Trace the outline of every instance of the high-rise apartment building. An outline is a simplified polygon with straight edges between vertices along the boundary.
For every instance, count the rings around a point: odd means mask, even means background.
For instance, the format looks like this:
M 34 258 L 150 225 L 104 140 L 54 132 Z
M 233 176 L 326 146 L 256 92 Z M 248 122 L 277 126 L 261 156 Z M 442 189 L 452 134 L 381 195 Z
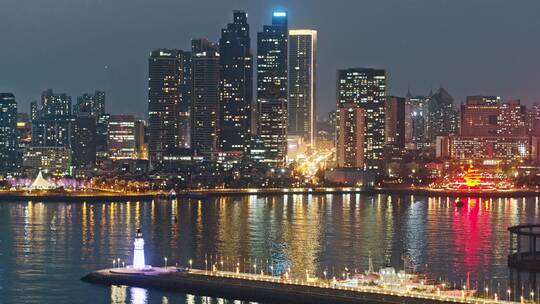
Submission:
M 257 40 L 257 131 L 263 144 L 265 151 L 264 161 L 270 164 L 278 166 L 285 165 L 287 152 L 287 133 L 288 79 L 288 20 L 286 12 L 275 11 L 272 15 L 272 24 L 263 26 L 263 31 L 258 33 Z M 271 122 L 277 123 L 272 126 Z M 278 115 L 283 115 L 283 117 L 278 117 Z M 284 121 L 284 123 L 278 123 Z
M 37 101 L 32 101 L 30 104 L 30 120 L 32 121 L 37 119 L 38 117 L 39 107 Z
M 18 145 L 19 143 L 17 133 L 17 105 L 15 97 L 12 93 L 0 93 L 0 171 L 10 170 L 16 167 L 18 162 Z
M 82 113 L 75 117 L 72 124 L 71 137 L 71 149 L 72 155 L 71 157 L 72 165 L 82 167 L 91 167 L 95 165 L 96 159 L 96 118 L 92 115 Z
M 405 98 L 392 96 L 387 96 L 385 107 L 385 132 L 386 144 L 392 145 L 399 148 L 405 148 L 405 119 L 406 115 L 405 108 L 406 102 Z
M 209 155 L 218 150 L 220 106 L 219 92 L 220 74 L 220 56 L 217 45 L 205 39 L 193 39 L 192 44 L 193 86 L 193 101 L 191 115 L 192 120 L 191 133 L 191 147 L 200 153 L 205 155 Z
M 253 60 L 250 46 L 249 25 L 247 22 L 247 13 L 240 11 L 234 11 L 233 16 L 233 22 L 228 24 L 226 28 L 222 29 L 221 36 L 219 43 L 220 73 L 220 133 L 219 140 L 220 150 L 227 152 L 237 152 L 248 153 L 250 144 L 253 95 Z
M 101 91 L 95 91 L 93 94 L 85 93 L 78 97 L 76 106 L 74 108 L 74 115 L 78 115 L 82 114 L 94 116 L 96 119 L 101 116 L 105 114 L 105 92 Z
M 151 163 L 158 166 L 163 157 L 164 153 L 179 148 L 189 146 L 189 127 L 190 121 L 189 117 L 191 98 L 191 53 L 173 49 L 158 49 L 151 52 L 149 59 L 148 98 L 148 127 L 149 141 L 148 145 Z
M 337 115 L 339 117 L 337 129 L 337 162 L 339 167 L 363 168 L 365 164 L 365 160 L 364 149 L 365 145 L 364 141 L 365 135 L 365 109 L 352 102 L 340 104 Z
M 316 135 L 316 104 L 315 91 L 316 69 L 317 63 L 316 59 L 317 31 L 308 29 L 295 29 L 289 30 L 288 47 L 289 51 L 288 56 L 288 62 L 289 66 L 288 71 L 288 117 L 288 134 L 303 137 L 304 141 L 309 144 L 314 144 Z
M 264 155 L 262 162 L 266 163 L 273 167 L 282 167 L 286 165 L 287 147 L 287 102 L 283 99 L 272 99 L 268 100 L 264 99 L 258 103 L 258 134 L 264 148 Z
M 539 103 L 535 103 L 529 108 L 527 117 L 528 131 L 531 135 L 535 136 L 539 136 L 540 134 L 540 105 Z
M 385 70 L 364 68 L 350 68 L 352 69 L 339 70 L 337 80 L 337 107 L 338 111 L 337 136 L 339 138 L 341 130 L 338 128 L 341 124 L 339 114 L 339 109 L 346 103 L 348 108 L 353 104 L 364 109 L 364 122 L 365 126 L 364 131 L 364 145 L 365 169 L 380 169 L 385 141 L 385 112 L 386 90 L 386 74 Z
M 59 94 L 54 93 L 52 89 L 43 92 L 41 99 L 41 107 L 37 112 L 37 117 L 32 123 L 32 146 L 46 146 L 50 147 L 59 146 L 70 146 L 70 125 L 72 121 L 72 112 L 71 97 L 63 93 Z

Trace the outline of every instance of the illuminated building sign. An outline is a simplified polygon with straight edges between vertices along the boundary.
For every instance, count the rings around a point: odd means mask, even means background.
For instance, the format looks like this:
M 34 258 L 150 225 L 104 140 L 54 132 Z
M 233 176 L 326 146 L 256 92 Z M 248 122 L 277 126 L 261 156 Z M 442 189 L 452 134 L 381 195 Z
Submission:
M 287 16 L 286 12 L 282 12 L 276 11 L 278 12 L 273 12 L 273 16 L 276 17 L 285 17 Z

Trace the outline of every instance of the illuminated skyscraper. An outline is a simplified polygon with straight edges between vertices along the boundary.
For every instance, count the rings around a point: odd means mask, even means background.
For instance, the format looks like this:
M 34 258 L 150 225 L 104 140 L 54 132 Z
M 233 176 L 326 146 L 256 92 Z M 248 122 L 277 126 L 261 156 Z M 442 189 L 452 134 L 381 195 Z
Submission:
M 208 155 L 217 150 L 218 146 L 220 107 L 219 97 L 220 65 L 220 55 L 217 50 L 217 45 L 208 41 L 207 39 L 193 39 L 192 44 L 193 84 L 193 103 L 191 115 L 192 120 L 191 137 L 191 147 L 200 153 Z
M 108 133 L 108 144 L 109 157 L 113 159 L 137 159 L 136 140 L 135 118 L 130 115 L 111 115 L 109 120 Z
M 77 103 L 74 110 L 74 114 L 77 115 L 84 113 L 94 116 L 96 119 L 105 114 L 105 92 L 101 91 L 97 91 L 93 94 L 85 93 L 77 97 Z
M 521 105 L 519 100 L 515 100 L 506 102 L 500 102 L 500 98 L 495 98 L 487 100 L 474 97 L 470 98 L 468 97 L 466 103 L 461 106 L 461 136 L 494 137 L 523 137 L 527 135 L 527 115 L 525 106 Z
M 275 165 L 281 166 L 285 164 L 287 152 L 287 132 L 288 80 L 288 24 L 286 12 L 273 12 L 272 17 L 272 24 L 263 26 L 263 31 L 258 33 L 257 38 L 257 130 L 265 150 L 265 162 Z
M 405 98 L 392 96 L 387 96 L 385 107 L 385 132 L 386 144 L 392 145 L 398 148 L 405 148 L 405 102 L 406 104 Z
M 18 142 L 19 144 L 17 133 L 17 105 L 15 97 L 12 93 L 0 93 L 0 171 L 12 169 L 16 167 L 18 162 Z
M 264 155 L 262 162 L 266 163 L 273 167 L 282 167 L 286 165 L 287 147 L 287 102 L 283 99 L 275 99 L 267 100 L 263 99 L 258 104 L 258 134 L 264 148 Z
M 385 112 L 386 90 L 386 74 L 384 70 L 361 68 L 352 68 L 338 71 L 337 88 L 337 95 L 338 123 L 337 136 L 339 137 L 339 127 L 341 124 L 339 114 L 339 110 L 345 103 L 350 108 L 350 104 L 354 104 L 364 109 L 365 122 L 364 135 L 364 147 L 365 169 L 379 169 L 382 158 L 385 141 Z
M 249 149 L 251 136 L 251 116 L 253 97 L 253 60 L 250 47 L 249 25 L 247 22 L 247 14 L 242 11 L 234 11 L 233 16 L 233 23 L 229 23 L 226 28 L 222 29 L 221 38 L 219 42 L 220 64 L 220 149 L 225 152 L 236 151 L 247 153 Z
M 423 96 L 413 96 L 409 91 L 406 97 L 405 113 L 406 111 L 405 120 L 405 143 L 410 147 L 418 148 L 429 144 L 428 133 L 428 114 L 429 110 L 428 103 L 429 101 L 427 97 Z
M 306 29 L 289 30 L 289 53 L 288 58 L 289 62 L 288 77 L 289 81 L 288 86 L 289 97 L 288 122 L 288 131 L 289 135 L 298 135 L 303 137 L 305 142 L 309 144 L 314 144 L 316 131 L 315 129 L 316 117 L 315 81 L 316 77 L 316 57 L 317 31 Z
M 150 159 L 152 164 L 158 166 L 163 157 L 164 153 L 181 147 L 185 147 L 189 145 L 189 111 L 191 99 L 191 53 L 173 49 L 157 49 L 150 54 L 149 61 L 148 100 L 148 117 L 149 149 Z
M 32 121 L 36 119 L 37 119 L 39 109 L 37 101 L 32 101 L 30 104 L 30 120 Z
M 339 124 L 337 127 L 337 141 L 336 145 L 337 157 L 337 162 L 339 167 L 363 168 L 365 164 L 364 148 L 365 128 L 365 110 L 357 105 L 356 103 L 342 103 L 338 109 Z
M 430 143 L 434 143 L 437 136 L 446 136 L 456 134 L 458 124 L 457 119 L 458 115 L 454 107 L 454 99 L 445 89 L 441 87 L 434 93 L 429 95 L 428 129 L 428 138 Z
M 52 89 L 42 92 L 41 108 L 37 112 L 37 117 L 32 123 L 32 146 L 43 146 L 52 147 L 63 146 L 70 147 L 70 133 L 71 129 L 70 125 L 72 121 L 71 110 L 71 97 L 63 93 L 59 94 L 54 93 Z

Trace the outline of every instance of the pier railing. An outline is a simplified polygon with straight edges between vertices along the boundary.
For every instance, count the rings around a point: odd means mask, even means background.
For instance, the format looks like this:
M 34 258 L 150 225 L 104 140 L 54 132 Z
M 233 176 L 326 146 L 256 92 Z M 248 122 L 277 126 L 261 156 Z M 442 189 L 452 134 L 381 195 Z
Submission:
M 514 301 L 502 300 L 500 295 L 494 294 L 492 298 L 484 298 L 476 296 L 468 296 L 464 289 L 460 297 L 445 294 L 443 290 L 439 290 L 435 293 L 408 290 L 404 291 L 390 288 L 384 285 L 368 286 L 364 285 L 355 287 L 349 286 L 344 286 L 335 284 L 331 281 L 325 281 L 309 282 L 308 280 L 294 279 L 285 279 L 280 277 L 261 274 L 253 274 L 223 271 L 212 271 L 206 270 L 190 269 L 189 273 L 197 275 L 246 280 L 251 281 L 258 281 L 279 284 L 284 284 L 320 288 L 322 292 L 325 289 L 336 289 L 354 292 L 367 293 L 405 297 L 420 299 L 426 299 L 444 302 L 467 303 L 480 303 L 484 304 L 493 303 L 539 303 L 532 300 L 521 298 L 519 302 Z M 510 297 L 509 293 L 507 296 Z

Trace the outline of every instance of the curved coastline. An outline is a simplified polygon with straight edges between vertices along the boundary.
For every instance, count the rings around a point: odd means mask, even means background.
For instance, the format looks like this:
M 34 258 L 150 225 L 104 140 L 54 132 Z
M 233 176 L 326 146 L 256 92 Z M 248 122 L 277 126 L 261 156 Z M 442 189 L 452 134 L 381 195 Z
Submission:
M 478 198 L 493 198 L 512 197 L 512 198 L 540 196 L 540 190 L 526 189 L 519 189 L 504 191 L 462 191 L 442 190 L 423 188 L 369 188 L 347 187 L 319 187 L 317 188 L 254 188 L 232 189 L 218 189 L 186 190 L 176 193 L 176 195 L 164 195 L 156 192 L 148 193 L 56 193 L 38 193 L 16 192 L 8 191 L 0 192 L 0 201 L 27 201 L 32 200 L 46 202 L 63 201 L 70 200 L 68 201 L 82 202 L 92 200 L 108 200 L 119 201 L 142 200 L 150 200 L 162 197 L 167 198 L 180 197 L 196 199 L 205 199 L 211 196 L 259 195 L 261 196 L 280 195 L 311 194 L 315 195 L 334 194 L 365 194 L 372 195 L 383 194 L 404 195 L 461 198 L 465 197 Z

